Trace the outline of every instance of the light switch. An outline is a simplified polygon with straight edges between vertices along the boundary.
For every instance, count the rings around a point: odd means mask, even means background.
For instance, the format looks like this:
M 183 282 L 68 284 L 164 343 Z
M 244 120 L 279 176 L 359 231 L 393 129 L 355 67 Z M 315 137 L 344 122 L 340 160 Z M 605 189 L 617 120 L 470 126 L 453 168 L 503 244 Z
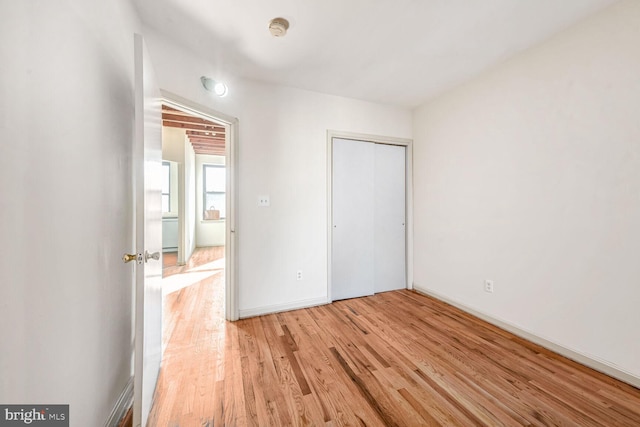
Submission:
M 257 203 L 259 207 L 269 207 L 270 205 L 270 199 L 268 195 L 260 195 L 262 196 L 258 196 L 258 203 Z

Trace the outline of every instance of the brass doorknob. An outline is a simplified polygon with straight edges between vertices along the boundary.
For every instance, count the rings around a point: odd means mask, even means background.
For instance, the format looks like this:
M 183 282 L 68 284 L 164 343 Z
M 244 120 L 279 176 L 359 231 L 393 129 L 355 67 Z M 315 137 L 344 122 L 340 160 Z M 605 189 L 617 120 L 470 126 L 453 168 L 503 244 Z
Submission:
M 125 253 L 122 258 L 123 262 L 126 263 L 133 261 L 134 261 L 137 259 L 137 255 L 135 254 L 127 254 Z

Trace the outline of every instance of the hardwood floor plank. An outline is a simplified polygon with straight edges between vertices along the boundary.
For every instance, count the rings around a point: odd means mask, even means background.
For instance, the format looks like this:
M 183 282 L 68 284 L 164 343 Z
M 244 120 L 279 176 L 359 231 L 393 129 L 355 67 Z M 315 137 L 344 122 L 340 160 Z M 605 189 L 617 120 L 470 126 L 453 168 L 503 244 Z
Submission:
M 333 346 L 330 350 L 339 364 L 344 370 L 348 377 L 356 384 L 359 391 L 368 403 L 375 411 L 382 422 L 389 427 L 395 427 L 400 425 L 389 415 L 390 409 L 390 405 L 386 402 L 382 402 L 374 397 L 364 382 L 352 369 L 339 352 Z
M 276 344 L 280 342 L 279 335 L 273 327 L 273 324 L 268 322 L 264 317 L 254 318 L 254 330 L 260 363 L 260 377 L 261 391 L 263 392 L 268 408 L 271 412 L 277 425 L 289 425 L 292 423 L 291 414 L 288 410 L 288 404 L 280 388 L 276 386 L 280 381 L 283 375 L 279 357 L 283 355 L 278 353 L 281 349 L 277 346 L 272 349 L 269 342 L 275 342 Z M 287 382 L 285 378 L 283 381 Z
M 219 426 L 224 425 L 224 421 L 225 417 L 224 411 L 225 401 L 226 401 L 224 391 L 224 380 L 220 380 L 215 383 L 214 395 L 211 397 L 213 404 L 213 426 Z M 155 424 L 159 426 L 161 424 Z
M 422 404 L 439 423 L 446 426 L 460 424 L 460 419 L 465 419 L 464 414 L 459 411 L 442 396 L 437 393 L 421 380 L 421 374 L 415 374 L 418 370 L 417 366 L 399 349 L 389 345 L 385 350 L 389 353 L 388 359 L 395 373 L 404 379 L 408 387 L 417 398 L 419 397 Z
M 249 360 L 248 356 L 242 356 L 241 359 L 242 373 L 243 387 L 245 398 L 245 410 L 247 422 L 247 425 L 260 427 L 258 415 L 256 408 L 256 403 L 254 391 L 251 381 L 251 374 L 249 366 Z
M 166 295 L 163 343 L 167 346 L 148 426 L 174 427 L 207 426 L 394 426 L 474 426 L 636 426 L 640 425 L 640 390 L 560 356 L 435 299 L 405 289 L 305 309 L 246 319 L 233 323 L 223 321 L 223 277 L 213 268 L 224 252 L 218 248 L 214 250 L 198 249 L 195 259 L 186 266 L 171 266 L 164 270 L 169 275 L 179 276 L 201 266 L 200 271 L 212 271 L 212 276 Z
M 300 367 L 297 359 L 289 344 L 287 337 L 282 337 L 283 345 L 285 352 L 286 356 L 291 367 L 293 369 L 293 373 L 296 379 L 298 387 L 303 395 L 307 395 L 311 393 L 309 386 L 302 370 Z
M 255 341 L 254 325 L 257 319 L 248 319 L 237 322 L 240 333 L 239 348 L 245 350 L 240 354 L 245 354 L 249 363 L 248 370 L 248 378 L 243 377 L 244 394 L 251 396 L 252 401 L 255 401 L 255 411 L 250 412 L 247 416 L 252 417 L 255 412 L 259 423 L 270 425 L 277 425 L 277 420 L 272 418 L 273 414 L 269 405 L 268 399 L 263 391 L 265 384 L 265 364 L 264 359 L 261 355 L 259 346 Z
M 283 337 L 286 341 L 286 343 L 290 348 L 292 352 L 298 351 L 298 349 L 297 344 L 287 326 L 285 322 L 283 324 L 281 320 L 281 327 L 284 334 Z
M 227 327 L 227 346 L 225 350 L 227 357 L 225 360 L 224 385 L 224 395 L 225 395 L 223 412 L 224 416 L 224 425 L 247 425 L 245 411 L 245 397 L 244 386 L 242 381 L 241 366 L 239 371 L 238 366 L 239 358 L 234 355 L 235 349 L 239 348 L 238 325 L 229 324 Z
M 441 426 L 442 424 L 435 419 L 422 405 L 419 401 L 412 396 L 405 388 L 398 389 L 398 391 L 403 398 L 420 414 L 427 425 L 432 426 Z
M 356 386 L 348 380 L 345 373 L 331 362 L 333 358 L 325 341 L 320 336 L 322 331 L 316 328 L 316 332 L 311 334 L 298 334 L 298 332 L 307 331 L 313 328 L 309 322 L 314 322 L 315 317 L 310 315 L 305 309 L 300 311 L 291 312 L 295 318 L 288 323 L 291 327 L 292 335 L 299 337 L 298 347 L 303 350 L 298 352 L 300 359 L 300 365 L 304 367 L 312 390 L 312 394 L 320 407 L 324 423 L 333 422 L 337 425 L 363 425 L 374 426 L 379 422 L 375 413 L 363 400 L 354 395 L 357 391 Z
M 382 357 L 369 343 L 365 344 L 365 348 L 380 364 L 383 368 L 390 368 L 391 366 L 387 361 L 387 360 Z

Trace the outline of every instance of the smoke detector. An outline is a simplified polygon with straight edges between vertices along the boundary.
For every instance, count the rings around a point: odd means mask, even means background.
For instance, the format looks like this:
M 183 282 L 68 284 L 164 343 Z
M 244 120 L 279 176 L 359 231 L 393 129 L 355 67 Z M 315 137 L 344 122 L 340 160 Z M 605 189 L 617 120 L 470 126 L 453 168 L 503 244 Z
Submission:
M 283 18 L 279 17 L 271 20 L 269 24 L 269 31 L 273 37 L 284 37 L 289 27 L 289 22 Z

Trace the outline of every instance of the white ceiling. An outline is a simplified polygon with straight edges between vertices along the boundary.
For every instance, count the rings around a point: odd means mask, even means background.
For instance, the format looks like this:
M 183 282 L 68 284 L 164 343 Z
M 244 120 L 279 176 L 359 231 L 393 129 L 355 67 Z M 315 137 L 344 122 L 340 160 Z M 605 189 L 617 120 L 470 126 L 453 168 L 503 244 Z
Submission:
M 491 66 L 549 37 L 616 0 L 134 0 L 144 24 L 164 34 L 178 43 L 214 62 L 222 75 L 235 75 L 256 80 L 371 101 L 413 107 L 470 78 Z M 291 25 L 286 38 L 273 38 L 268 31 L 269 20 L 279 16 L 289 19 Z

